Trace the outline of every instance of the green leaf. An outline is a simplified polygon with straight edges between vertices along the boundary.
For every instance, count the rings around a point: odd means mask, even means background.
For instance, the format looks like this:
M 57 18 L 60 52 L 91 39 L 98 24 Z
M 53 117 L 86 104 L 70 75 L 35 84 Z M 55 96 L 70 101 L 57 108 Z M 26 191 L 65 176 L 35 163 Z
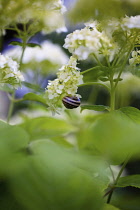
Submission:
M 99 77 L 99 81 L 100 80 L 104 82 L 108 81 L 110 80 L 106 77 Z
M 69 18 L 75 23 L 83 21 L 87 21 L 90 19 L 102 19 L 102 20 L 113 17 L 120 17 L 124 16 L 125 13 L 123 9 L 122 8 L 122 3 L 121 1 L 109 0 L 105 0 L 103 5 L 103 3 L 102 0 L 78 0 L 75 5 L 75 6 L 69 13 Z M 105 5 L 107 6 L 104 6 Z
M 128 175 L 130 176 L 120 177 L 118 182 L 116 186 L 117 187 L 125 187 L 129 186 L 133 187 L 140 188 L 140 175 Z
M 18 126 L 11 126 L 6 123 L 5 123 L 2 121 L 0 121 L 0 175 L 1 173 L 5 173 L 7 172 L 8 174 L 13 173 L 17 166 L 18 168 L 19 166 L 17 159 L 23 158 L 22 157 L 24 149 L 25 151 L 29 141 L 29 136 L 26 131 Z
M 36 43 L 26 43 L 26 46 L 31 47 L 32 47 L 32 48 L 37 46 L 41 48 L 41 45 Z M 23 43 L 21 42 L 15 41 L 13 41 L 8 44 L 13 45 L 23 46 Z
M 22 84 L 23 84 L 27 87 L 36 91 L 41 92 L 43 91 L 44 93 L 44 89 L 42 88 L 38 85 L 26 82 L 22 82 Z
M 19 203 L 22 203 L 25 208 L 29 210 L 31 209 L 38 210 L 50 209 L 61 210 L 75 210 L 79 209 L 81 210 L 85 210 L 85 208 L 89 210 L 94 210 L 96 209 L 101 210 L 103 206 L 103 200 L 99 189 L 98 184 L 94 179 L 93 175 L 98 169 L 103 167 L 102 163 L 97 160 L 85 155 L 81 155 L 75 151 L 67 150 L 56 145 L 56 144 L 41 140 L 30 143 L 30 148 L 34 155 L 29 156 L 28 161 L 25 167 L 17 174 L 11 178 L 11 188 Z
M 9 184 L 8 186 L 7 181 L 6 179 L 2 180 L 1 178 L 0 185 L 0 193 L 1 197 L 0 204 L 0 208 L 3 210 L 25 210 L 17 201 L 16 197 L 15 199 L 14 197 L 10 191 L 9 188 Z
M 66 133 L 71 131 L 75 131 L 75 127 L 74 127 L 64 120 L 59 119 L 51 117 L 40 117 L 32 119 L 28 119 L 20 126 L 22 127 L 29 133 L 31 141 L 32 140 L 47 138 L 54 137 L 59 137 L 59 135 L 66 134 Z
M 116 198 L 112 200 L 113 205 L 117 206 L 121 209 L 119 210 L 139 210 L 140 204 L 139 193 L 135 193 L 134 191 L 131 191 L 131 193 L 128 193 L 128 190 L 127 192 L 125 191 L 122 191 L 126 193 L 120 193 L 120 192 L 115 195 L 118 195 L 114 197 Z
M 39 102 L 47 106 L 49 105 L 46 104 L 46 100 L 40 95 L 38 95 L 34 93 L 28 93 L 24 95 L 24 97 L 20 100 L 22 101 L 26 101 L 27 100 Z
M 18 41 L 13 41 L 8 44 L 10 45 L 17 45 L 15 46 L 19 45 L 17 46 L 23 46 L 23 43 Z
M 41 45 L 36 43 L 29 43 L 25 44 L 29 47 L 33 47 L 32 48 L 37 46 L 41 48 Z
M 132 155 L 132 157 L 139 158 L 140 138 L 140 134 L 139 129 L 140 131 L 140 126 L 139 124 L 135 124 L 131 119 L 127 118 L 120 113 L 116 111 L 115 111 L 111 113 L 107 113 L 103 115 L 98 119 L 96 121 L 91 127 L 91 135 L 92 137 L 88 143 L 92 147 L 97 149 L 102 155 L 114 164 L 119 164 L 123 162 L 126 158 L 127 156 Z
M 56 137 L 51 137 L 51 141 L 52 141 L 67 148 L 73 148 L 74 147 L 73 144 L 72 144 L 66 140 L 67 139 L 63 136 L 54 136 Z
M 104 160 L 98 156 L 91 156 L 80 152 L 76 152 L 75 149 L 65 149 L 63 146 L 63 148 L 56 144 L 53 144 L 53 142 L 45 140 L 38 140 L 31 143 L 30 149 L 34 151 L 32 152 L 36 154 L 41 154 L 46 156 L 46 147 L 50 152 L 51 153 L 55 152 L 55 150 L 58 152 L 62 153 L 62 156 L 59 157 L 62 158 L 63 162 L 62 164 L 64 167 L 66 162 L 66 164 L 70 164 L 79 169 L 83 170 L 87 173 L 91 175 L 93 180 L 98 183 L 98 189 L 99 189 L 103 192 L 107 187 L 110 181 L 108 177 L 108 173 L 107 173 L 106 169 L 108 166 Z M 65 156 L 66 161 L 64 160 L 63 155 Z
M 122 107 L 124 108 L 120 108 L 118 111 L 120 112 L 125 116 L 130 119 L 134 122 L 140 124 L 140 110 L 136 108 L 132 107 Z
M 109 107 L 108 106 L 100 105 L 82 105 L 80 106 L 81 108 L 81 112 L 86 109 L 91 110 L 98 111 L 102 111 L 109 110 Z
M 120 209 L 110 204 L 105 204 L 103 210 L 118 210 Z

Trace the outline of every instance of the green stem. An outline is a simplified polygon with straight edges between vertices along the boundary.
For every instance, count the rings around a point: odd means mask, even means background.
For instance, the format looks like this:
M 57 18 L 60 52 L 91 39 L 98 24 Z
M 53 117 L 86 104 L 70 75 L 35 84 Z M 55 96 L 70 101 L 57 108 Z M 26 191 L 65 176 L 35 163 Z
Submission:
M 10 102 L 9 111 L 8 112 L 7 123 L 9 123 L 13 110 L 15 101 L 14 99 L 15 97 L 15 91 L 14 91 L 11 97 L 12 100 Z M 24 46 L 22 52 L 22 54 L 20 60 L 20 65 L 21 67 L 23 57 L 24 55 L 25 50 L 26 46 Z
M 128 53 L 127 54 L 127 55 L 123 63 L 119 73 L 115 84 L 115 88 L 116 88 L 119 81 L 122 73 L 123 71 L 129 56 L 131 51 L 132 51 L 132 47 L 131 47 Z
M 111 67 L 108 56 L 105 56 L 106 61 L 109 68 Z
M 94 70 L 102 68 L 100 66 L 96 66 L 94 67 L 93 67 L 82 72 L 81 73 L 82 75 L 88 72 Z
M 110 109 L 111 111 L 115 110 L 115 92 L 114 88 L 111 89 L 110 98 Z
M 137 38 L 137 33 L 134 37 L 133 42 L 131 44 L 126 56 L 123 63 L 122 62 L 122 66 L 119 73 L 116 81 L 114 89 L 115 88 L 116 88 L 122 73 L 127 62 L 131 52 L 134 47 L 136 36 Z
M 21 61 L 19 62 L 21 67 L 22 63 L 22 62 L 25 50 L 26 46 L 27 45 L 23 45 L 22 52 L 20 60 Z M 26 43 L 25 42 L 25 44 L 26 44 Z
M 7 123 L 9 123 L 10 119 L 11 118 L 14 106 L 15 100 L 14 101 L 15 95 L 15 91 L 13 91 L 13 95 L 12 93 L 9 109 L 7 119 Z M 20 67 L 21 67 L 24 54 L 26 46 L 27 39 L 26 34 L 26 33 L 25 34 L 23 38 L 23 42 L 22 53 L 20 59 L 20 63 L 19 61 Z M 24 33 L 25 31 L 26 32 L 26 28 L 25 24 L 24 26 Z
M 113 75 L 111 75 L 110 80 L 110 111 L 116 110 L 115 109 L 115 91 L 113 79 Z
M 110 165 L 109 164 L 109 168 L 112 175 L 113 181 L 114 183 L 115 181 L 115 177 L 112 169 Z
M 14 101 L 12 99 L 10 102 L 9 110 L 8 110 L 7 123 L 9 123 L 13 110 L 14 106 Z M 15 92 L 14 90 L 11 97 L 14 98 L 15 96 Z
M 103 67 L 102 63 L 100 61 L 97 56 L 93 53 L 92 54 L 97 62 L 101 67 Z
M 108 92 L 110 92 L 110 88 L 106 85 L 102 83 L 96 82 L 86 82 L 88 83 L 84 83 L 80 85 L 77 86 L 79 87 L 91 85 L 98 85 L 102 86 L 107 89 Z
M 115 185 L 117 185 L 119 179 L 124 169 L 130 158 L 130 156 L 128 156 L 124 162 L 121 168 L 115 181 L 112 189 L 111 190 L 107 200 L 107 203 L 110 203 L 115 187 L 116 189 Z

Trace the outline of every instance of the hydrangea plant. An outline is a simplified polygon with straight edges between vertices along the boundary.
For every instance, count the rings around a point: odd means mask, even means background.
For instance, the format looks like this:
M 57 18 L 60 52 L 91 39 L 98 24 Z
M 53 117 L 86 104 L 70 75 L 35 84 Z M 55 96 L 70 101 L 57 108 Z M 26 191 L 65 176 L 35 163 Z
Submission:
M 24 81 L 24 77 L 23 76 L 19 70 L 19 66 L 18 63 L 11 58 L 7 56 L 5 56 L 1 54 L 0 55 L 0 84 L 2 85 L 6 83 L 11 85 L 12 87 L 17 88 L 19 87 L 17 86 L 20 86 L 22 81 Z
M 1 195 L 0 206 L 2 210 L 14 209 L 27 210 L 42 210 L 46 209 L 57 210 L 97 210 L 138 209 L 140 205 L 139 201 L 133 191 L 131 197 L 121 189 L 125 187 L 135 187 L 140 188 L 140 174 L 129 175 L 127 171 L 127 164 L 139 159 L 140 137 L 140 110 L 130 106 L 132 92 L 139 94 L 140 86 L 139 72 L 140 58 L 140 16 L 137 11 L 140 6 L 139 0 L 126 1 L 103 0 L 77 0 L 71 11 L 66 8 L 62 0 L 32 0 L 6 1 L 0 0 L 0 16 L 1 44 L 7 30 L 14 31 L 17 40 L 10 43 L 15 48 L 5 50 L 0 56 L 0 89 L 8 93 L 9 99 L 9 105 L 7 119 L 0 121 L 0 179 Z M 68 34 L 63 34 L 62 38 L 64 43 L 61 47 L 47 40 L 38 44 L 31 39 L 39 32 L 39 36 L 43 37 L 43 40 L 48 38 L 47 34 L 53 32 L 50 37 L 56 33 L 66 32 L 65 21 L 68 25 L 70 21 L 75 23 L 80 22 L 81 24 L 73 26 Z M 26 81 L 21 74 L 33 71 L 37 80 L 41 76 L 48 81 L 47 87 L 43 89 L 33 79 Z M 23 85 L 30 88 L 31 92 L 19 99 L 15 98 L 15 89 Z M 97 103 L 98 89 L 105 89 L 107 97 L 105 104 Z M 64 12 L 68 13 L 66 22 Z M 126 7 L 122 6 L 124 2 L 128 3 Z M 88 87 L 95 87 L 91 92 Z M 18 111 L 23 106 L 24 110 Z M 53 117 L 51 112 L 56 113 Z M 120 188 L 118 192 L 115 188 Z M 132 14 L 131 9 L 136 15 Z M 1 107 L 3 100 L 1 98 Z

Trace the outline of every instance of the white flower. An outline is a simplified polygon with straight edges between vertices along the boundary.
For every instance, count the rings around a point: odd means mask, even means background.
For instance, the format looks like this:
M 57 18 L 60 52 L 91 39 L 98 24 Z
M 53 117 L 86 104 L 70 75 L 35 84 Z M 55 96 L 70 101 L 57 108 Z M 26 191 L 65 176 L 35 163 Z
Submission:
M 123 17 L 122 24 L 122 28 L 125 29 L 135 29 L 133 28 L 138 29 L 140 29 L 140 15 L 136 15 L 138 16 L 134 16 L 128 17 L 127 15 L 124 19 Z
M 0 54 L 0 68 L 4 68 L 6 64 L 6 57 Z
M 33 60 L 39 62 L 43 62 L 41 61 L 47 60 L 51 62 L 52 63 L 56 64 L 61 65 L 65 64 L 68 60 L 68 58 L 59 45 L 51 43 L 50 41 L 45 41 L 41 43 L 41 49 L 40 47 L 30 48 L 32 47 L 27 47 L 25 54 L 23 58 L 23 63 L 27 63 Z
M 77 65 L 76 58 L 72 57 L 70 57 L 70 59 L 67 65 L 65 65 L 58 71 L 57 75 L 57 79 L 56 79 L 53 81 L 49 81 L 46 92 L 47 102 L 50 107 L 57 107 L 59 100 L 64 96 L 70 95 L 73 96 L 77 96 L 76 91 L 77 93 L 78 85 L 82 83 L 82 77 L 83 77 L 80 73 L 79 69 L 75 66 Z
M 120 30 L 120 22 L 117 18 L 113 18 L 109 20 L 106 20 L 108 21 L 104 23 L 105 25 L 104 30 L 107 36 L 111 38 L 112 38 L 112 36 L 114 32 L 114 31 L 119 30 Z
M 52 9 L 57 10 L 58 10 L 62 13 L 60 14 L 64 14 L 67 10 L 65 6 L 64 5 L 62 0 L 55 0 L 54 2 L 53 0 Z
M 44 73 L 49 71 L 54 72 L 63 65 L 67 63 L 68 61 L 68 57 L 59 45 L 51 43 L 50 41 L 44 41 L 41 43 L 41 47 L 37 46 L 32 48 L 33 47 L 26 47 L 25 52 L 23 58 L 23 64 L 29 64 L 28 65 L 29 67 L 35 69 L 39 69 L 41 65 L 41 68 L 42 72 Z M 15 47 L 6 51 L 5 50 L 5 55 L 7 55 L 19 61 L 21 56 L 22 51 L 21 47 Z M 25 65 L 25 68 L 27 68 L 27 65 Z M 24 69 L 24 65 L 22 66 Z
M 74 31 L 74 32 L 70 34 L 66 37 L 64 47 L 67 49 L 80 60 L 85 60 L 92 52 L 96 52 L 98 51 L 100 46 L 101 46 L 99 40 L 100 35 L 101 37 L 101 33 L 95 29 L 96 30 L 90 30 L 89 27 L 85 27 L 84 29 Z
M 136 50 L 138 51 L 132 51 L 132 58 L 129 59 L 129 64 L 135 66 L 136 64 L 140 64 L 140 50 Z
M 65 24 L 64 16 L 63 14 L 67 11 L 66 7 L 64 5 L 62 0 L 55 0 L 46 4 L 46 9 L 43 21 L 44 21 L 45 26 L 42 32 L 44 34 L 54 31 L 58 32 L 56 33 L 67 32 L 67 27 L 66 29 Z
M 77 57 L 78 60 L 83 60 L 87 59 L 90 55 L 94 54 L 99 59 L 104 56 L 106 57 L 107 56 L 110 62 L 112 61 L 115 55 L 118 51 L 118 47 L 116 43 L 114 41 L 112 37 L 113 36 L 109 34 L 104 31 L 98 30 L 98 22 L 96 21 L 91 21 L 87 23 L 86 22 L 86 27 L 80 30 L 77 30 L 70 34 L 66 36 L 64 47 L 70 51 L 73 55 Z
M 91 28 L 89 27 L 94 28 L 98 25 L 98 22 L 96 21 L 90 20 L 90 21 L 85 23 L 85 26 Z
M 49 33 L 65 26 L 64 13 L 66 12 L 66 8 L 64 5 L 63 0 L 50 0 L 52 1 L 36 0 L 31 1 L 29 0 L 9 0 L 4 3 L 1 1 L 0 8 L 0 24 L 1 22 L 0 29 L 1 29 L 0 36 L 1 36 L 5 28 L 10 25 L 10 26 L 16 24 L 20 23 L 24 24 L 28 24 L 31 34 L 40 31 L 44 30 L 45 33 Z M 54 14 L 59 14 L 57 15 Z
M 2 84 L 7 83 L 11 85 L 15 88 L 16 88 L 20 85 L 21 81 L 24 81 L 24 77 L 23 76 L 18 69 L 19 67 L 18 63 L 17 62 L 12 60 L 13 59 L 8 56 L 5 56 L 0 54 L 0 84 Z

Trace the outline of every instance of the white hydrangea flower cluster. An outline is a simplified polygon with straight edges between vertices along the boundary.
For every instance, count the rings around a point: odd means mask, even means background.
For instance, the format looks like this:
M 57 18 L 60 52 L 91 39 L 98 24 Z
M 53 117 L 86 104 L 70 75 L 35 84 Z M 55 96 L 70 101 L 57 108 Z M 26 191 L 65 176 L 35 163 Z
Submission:
M 10 26 L 15 24 L 12 23 L 18 24 L 16 23 L 28 24 L 28 28 L 30 28 L 29 32 L 34 34 L 39 30 L 44 32 L 45 34 L 54 31 L 63 32 L 67 31 L 66 27 L 65 26 L 64 14 L 66 11 L 63 0 L 53 0 L 49 1 L 39 0 L 35 0 L 31 1 L 27 0 L 18 0 L 20 1 L 15 0 L 9 1 L 11 0 L 7 0 L 5 4 L 4 1 L 0 1 L 1 2 L 0 7 L 0 21 L 1 25 L 0 26 L 0 30 L 5 30 L 10 24 Z
M 140 29 L 140 15 L 136 15 L 138 16 L 132 16 L 130 17 L 126 16 L 126 17 L 122 19 L 122 28 L 127 30 L 128 29 Z
M 69 61 L 67 65 L 63 65 L 61 69 L 60 67 L 58 74 L 57 72 L 57 78 L 53 81 L 49 81 L 46 92 L 47 102 L 48 104 L 52 109 L 56 107 L 60 99 L 65 96 L 74 96 L 81 97 L 80 95 L 76 94 L 78 87 L 78 85 L 83 83 L 82 79 L 83 77 L 80 73 L 79 68 L 76 67 L 77 63 L 76 58 L 75 58 L 71 56 Z
M 67 29 L 65 25 L 64 14 L 67 10 L 65 6 L 64 7 L 64 3 L 63 0 L 55 0 L 47 4 L 46 5 L 46 9 L 44 19 L 45 28 L 43 29 L 42 33 L 45 34 L 49 32 L 51 32 L 55 30 L 57 33 L 66 32 L 67 32 Z
M 59 68 L 63 65 L 67 63 L 69 59 L 65 52 L 62 49 L 58 44 L 53 44 L 52 42 L 48 41 L 44 41 L 40 44 L 41 46 L 42 47 L 37 46 L 32 48 L 27 46 L 25 50 L 22 62 L 22 67 L 25 71 L 26 70 L 28 69 L 26 68 L 37 69 L 41 68 L 41 72 L 44 74 L 45 74 L 49 72 L 54 73 Z M 22 53 L 22 48 L 19 46 L 17 46 L 13 48 L 5 51 L 4 54 L 11 57 L 16 60 L 19 61 Z
M 84 24 L 87 26 L 86 27 L 80 30 L 77 30 L 70 34 L 66 36 L 64 47 L 69 50 L 72 54 L 76 56 L 78 60 L 84 60 L 88 58 L 90 56 L 89 55 L 93 54 L 97 56 L 99 58 L 103 56 L 108 56 L 110 62 L 113 58 L 115 53 L 118 51 L 118 47 L 114 40 L 112 39 L 103 31 L 98 30 L 98 25 L 97 21 L 89 21 L 91 22 Z
M 135 64 L 140 64 L 140 50 L 136 50 L 138 51 L 132 51 L 132 58 L 129 59 L 129 64 L 133 66 L 137 65 Z
M 7 83 L 11 85 L 15 88 L 18 88 L 19 84 L 20 86 L 21 81 L 24 81 L 24 77 L 23 76 L 18 69 L 19 67 L 18 63 L 10 58 L 9 56 L 5 56 L 1 54 L 0 55 L 0 84 L 2 85 L 6 83 Z
M 52 4 L 51 8 L 55 10 L 58 10 L 62 13 L 60 14 L 64 14 L 67 10 L 65 6 L 64 5 L 64 1 L 62 0 L 56 0 L 52 2 Z

